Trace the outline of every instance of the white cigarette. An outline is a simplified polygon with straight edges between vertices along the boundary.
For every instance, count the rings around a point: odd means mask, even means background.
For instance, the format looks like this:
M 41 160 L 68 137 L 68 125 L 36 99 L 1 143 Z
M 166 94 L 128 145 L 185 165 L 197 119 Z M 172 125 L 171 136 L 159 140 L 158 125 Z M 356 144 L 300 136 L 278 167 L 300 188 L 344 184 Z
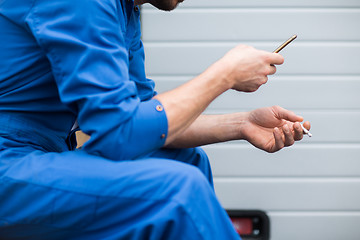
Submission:
M 301 126 L 303 130 L 304 134 L 309 135 L 307 136 L 312 137 L 312 135 L 302 124 Z

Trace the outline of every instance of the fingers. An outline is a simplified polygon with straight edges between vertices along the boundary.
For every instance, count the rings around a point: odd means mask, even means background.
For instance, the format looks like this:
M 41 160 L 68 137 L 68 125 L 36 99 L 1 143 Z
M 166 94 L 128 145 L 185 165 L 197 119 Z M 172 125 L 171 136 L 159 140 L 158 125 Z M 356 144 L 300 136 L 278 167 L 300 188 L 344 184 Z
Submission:
M 304 133 L 302 127 L 300 123 L 304 119 L 300 116 L 298 116 L 294 113 L 278 106 L 275 106 L 271 108 L 275 117 L 280 120 L 284 122 L 282 126 L 274 128 L 273 133 L 275 142 L 270 150 L 271 152 L 275 152 L 285 147 L 293 145 L 296 141 L 300 141 L 303 137 Z M 310 122 L 307 121 L 302 124 L 309 131 L 311 127 Z
M 308 130 L 310 130 L 311 126 L 310 122 L 309 121 L 305 121 L 303 124 L 304 127 Z
M 274 135 L 275 143 L 273 149 L 271 149 L 271 152 L 275 152 L 280 150 L 285 147 L 291 146 L 292 145 L 297 141 L 301 140 L 303 137 L 303 131 L 301 127 L 299 122 L 293 124 L 289 123 L 284 124 L 283 126 L 278 128 L 278 127 L 274 128 L 273 135 Z
M 268 63 L 270 63 L 268 70 L 267 75 L 274 75 L 276 72 L 276 66 L 274 65 L 280 65 L 284 63 L 284 59 L 280 54 L 268 53 L 267 59 Z
M 290 128 L 288 124 L 285 124 L 282 128 L 284 135 L 284 146 L 290 146 L 294 144 L 294 142 L 295 142 L 293 133 Z
M 278 151 L 284 147 L 285 145 L 283 140 L 283 136 L 281 131 L 278 127 L 274 128 L 273 135 L 274 135 L 275 143 L 273 149 L 270 150 L 270 152 L 274 152 Z
M 276 67 L 274 65 L 270 65 L 268 71 L 267 75 L 274 75 L 276 72 Z
M 294 123 L 294 140 L 297 141 L 301 140 L 303 137 L 303 131 L 301 126 L 299 122 L 295 122 L 297 123 Z
M 267 75 L 274 75 L 276 72 L 276 66 L 274 65 L 278 65 L 283 64 L 284 60 L 284 59 L 281 55 L 272 53 L 267 53 L 266 60 L 269 64 L 268 71 L 266 74 Z

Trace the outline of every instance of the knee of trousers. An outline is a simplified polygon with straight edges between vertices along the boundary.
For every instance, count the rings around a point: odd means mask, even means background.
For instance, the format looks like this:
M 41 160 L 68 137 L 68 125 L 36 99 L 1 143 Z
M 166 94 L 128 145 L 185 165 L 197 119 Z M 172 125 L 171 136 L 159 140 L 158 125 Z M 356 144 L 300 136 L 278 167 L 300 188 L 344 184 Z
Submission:
M 206 177 L 206 178 L 211 179 L 210 183 L 211 181 L 212 183 L 212 178 L 210 162 L 208 156 L 205 151 L 201 148 L 199 147 L 195 147 L 197 148 L 178 149 L 179 152 L 176 160 L 190 164 L 197 167 L 201 172 L 203 172 Z
M 155 239 L 201 239 L 201 229 L 210 227 L 210 225 L 215 225 L 213 219 L 223 219 L 223 213 L 211 185 L 202 172 L 197 167 L 179 162 L 171 161 L 167 162 L 162 161 L 163 167 L 167 167 L 167 171 L 158 175 L 158 179 L 152 188 L 149 195 L 143 193 L 142 197 L 145 197 L 145 201 L 140 200 L 139 205 L 134 207 L 132 213 L 136 216 L 141 216 L 140 212 L 151 212 L 151 218 L 145 219 L 139 219 L 137 229 L 152 229 L 151 234 L 158 237 Z M 145 233 L 137 231 L 137 239 L 143 239 Z
M 166 172 L 159 173 L 156 178 L 151 181 L 140 191 L 134 190 L 138 193 L 137 197 L 119 197 L 119 199 L 98 199 L 98 205 L 103 206 L 103 213 L 98 211 L 98 220 L 101 218 L 100 229 L 107 228 L 104 224 L 110 222 L 118 232 L 113 236 L 119 239 L 177 239 L 181 240 L 198 239 L 220 239 L 218 238 L 210 238 L 211 230 L 206 238 L 205 230 L 218 225 L 222 227 L 223 222 L 225 222 L 223 210 L 219 204 L 212 188 L 208 181 L 200 170 L 193 166 L 179 162 L 161 160 L 162 166 L 167 168 Z
M 165 148 L 155 151 L 148 155 L 143 157 L 143 159 L 150 158 L 174 160 L 180 162 L 186 163 L 195 166 L 203 173 L 212 186 L 213 184 L 212 173 L 209 159 L 207 155 L 203 149 L 199 147 L 194 148 L 172 149 Z
M 194 194 L 194 191 L 198 191 L 198 193 L 212 189 L 212 179 L 210 167 L 205 153 L 205 158 L 199 158 L 199 161 L 202 161 L 202 164 L 196 165 L 194 166 L 180 163 L 181 167 L 173 169 L 169 174 L 177 180 L 173 181 L 179 183 L 173 187 L 178 190 L 180 195 Z M 210 178 L 210 184 L 208 183 Z
M 204 175 L 203 169 L 201 169 L 196 166 L 186 164 L 182 162 L 162 159 L 148 159 L 142 161 L 144 162 L 149 161 L 147 170 L 141 174 L 141 178 L 136 178 L 129 183 L 134 182 L 135 188 L 138 188 L 134 195 L 142 198 L 157 199 L 163 199 L 168 200 L 170 199 L 182 201 L 189 198 L 193 193 L 197 191 L 197 194 L 211 190 L 212 190 L 212 183 L 209 181 L 208 176 Z M 131 190 L 134 188 L 130 187 L 126 189 L 130 189 L 131 195 L 135 193 Z
M 204 228 L 208 222 L 210 222 L 208 213 L 221 210 L 211 186 L 208 181 L 200 170 L 193 166 L 179 162 L 173 161 L 155 160 L 149 159 L 154 167 L 147 170 L 149 175 L 143 176 L 147 183 L 143 182 L 133 188 L 133 194 L 131 195 L 123 191 L 117 199 L 98 198 L 98 206 L 104 206 L 101 211 L 97 211 L 98 219 L 102 219 L 100 222 L 101 228 L 106 228 L 105 223 L 110 222 L 118 229 L 122 229 L 117 234 L 128 237 L 119 239 L 149 239 L 150 237 L 154 239 L 201 239 L 199 229 Z M 161 167 L 157 166 L 161 163 Z M 134 224 L 126 224 L 131 222 Z M 117 223 L 121 223 L 117 227 Z

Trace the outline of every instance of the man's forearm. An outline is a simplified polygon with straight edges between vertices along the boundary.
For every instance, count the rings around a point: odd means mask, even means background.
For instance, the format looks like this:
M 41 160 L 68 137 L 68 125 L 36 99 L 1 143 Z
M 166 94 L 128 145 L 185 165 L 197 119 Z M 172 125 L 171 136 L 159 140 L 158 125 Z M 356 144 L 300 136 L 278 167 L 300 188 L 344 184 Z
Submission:
M 201 74 L 192 80 L 177 88 L 168 92 L 157 95 L 155 98 L 159 100 L 164 106 L 168 120 L 168 136 L 165 145 L 169 145 L 173 141 L 192 124 L 214 99 L 221 94 L 231 88 L 230 84 L 225 80 L 225 74 L 222 74 L 222 69 L 215 64 Z
M 232 113 L 234 114 L 218 115 L 200 115 L 189 127 L 179 134 L 177 138 L 170 143 L 164 146 L 170 148 L 182 148 L 195 147 L 209 144 L 241 139 L 241 128 L 245 119 L 245 115 L 248 113 Z

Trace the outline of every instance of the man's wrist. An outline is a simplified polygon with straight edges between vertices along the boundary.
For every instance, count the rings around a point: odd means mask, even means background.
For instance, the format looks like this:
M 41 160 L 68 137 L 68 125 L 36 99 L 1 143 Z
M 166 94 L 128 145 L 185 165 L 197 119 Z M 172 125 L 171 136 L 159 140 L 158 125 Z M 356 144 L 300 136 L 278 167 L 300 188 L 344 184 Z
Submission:
M 233 88 L 234 84 L 232 80 L 231 75 L 227 69 L 228 68 L 226 64 L 226 63 L 221 60 L 219 60 L 209 67 L 205 72 L 208 72 L 210 75 L 214 77 L 219 84 L 221 84 L 221 88 L 223 89 L 223 92 Z
M 246 125 L 247 113 L 241 112 L 239 113 L 234 113 L 223 115 L 222 125 L 224 126 L 222 132 L 225 136 L 222 137 L 222 141 L 239 140 L 244 139 L 243 132 L 243 130 Z

